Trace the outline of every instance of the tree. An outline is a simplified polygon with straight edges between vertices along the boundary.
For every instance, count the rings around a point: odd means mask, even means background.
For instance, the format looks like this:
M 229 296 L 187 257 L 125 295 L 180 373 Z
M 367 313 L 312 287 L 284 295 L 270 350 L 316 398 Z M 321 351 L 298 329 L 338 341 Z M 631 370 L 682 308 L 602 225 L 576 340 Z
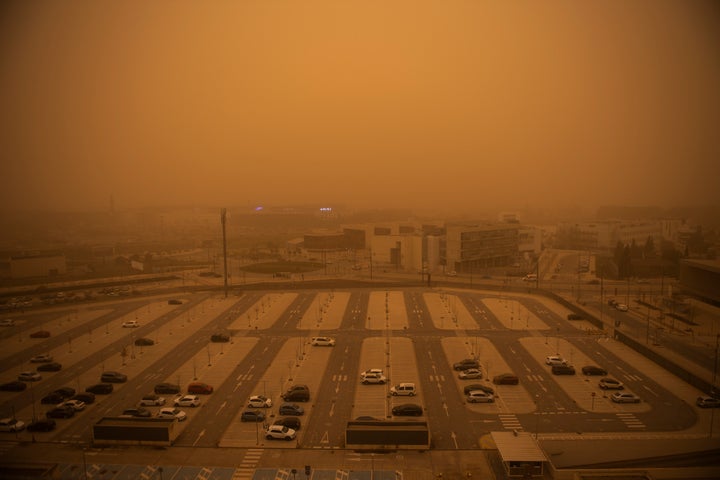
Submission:
M 644 251 L 643 254 L 644 258 L 650 258 L 655 256 L 655 251 L 654 240 L 651 234 L 647 239 L 644 247 Z

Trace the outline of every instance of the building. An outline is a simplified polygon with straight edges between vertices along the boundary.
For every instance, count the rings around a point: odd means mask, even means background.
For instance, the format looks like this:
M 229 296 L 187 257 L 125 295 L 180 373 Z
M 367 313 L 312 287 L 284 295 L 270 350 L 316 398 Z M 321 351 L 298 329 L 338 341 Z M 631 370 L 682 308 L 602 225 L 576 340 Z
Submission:
M 66 259 L 63 253 L 57 252 L 48 252 L 46 253 L 41 253 L 25 255 L 11 256 L 9 261 L 10 278 L 52 277 L 65 274 L 67 270 Z
M 446 225 L 446 256 L 445 263 L 448 270 L 460 272 L 471 272 L 486 268 L 512 265 L 518 256 L 518 225 L 506 224 L 471 224 L 460 223 Z

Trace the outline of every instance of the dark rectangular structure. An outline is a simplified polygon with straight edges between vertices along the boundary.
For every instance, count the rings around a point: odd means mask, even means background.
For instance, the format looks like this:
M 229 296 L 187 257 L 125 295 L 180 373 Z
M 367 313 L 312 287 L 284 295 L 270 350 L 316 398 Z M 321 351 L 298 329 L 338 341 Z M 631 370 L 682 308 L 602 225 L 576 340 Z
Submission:
M 427 422 L 419 421 L 352 421 L 347 423 L 346 436 L 346 447 L 357 450 L 429 450 L 431 443 L 431 437 Z
M 171 446 L 176 436 L 174 429 L 176 419 L 149 418 L 118 417 L 104 417 L 93 425 L 92 445 L 138 445 Z

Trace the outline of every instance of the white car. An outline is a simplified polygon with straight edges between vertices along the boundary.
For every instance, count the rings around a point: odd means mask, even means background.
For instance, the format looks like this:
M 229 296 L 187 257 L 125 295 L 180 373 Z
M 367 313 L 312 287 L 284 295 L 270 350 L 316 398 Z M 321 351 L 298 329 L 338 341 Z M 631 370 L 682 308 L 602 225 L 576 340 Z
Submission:
M 561 356 L 547 356 L 545 360 L 546 365 L 555 366 L 566 365 L 568 361 L 564 360 Z
M 385 384 L 387 380 L 383 374 L 379 373 L 368 373 L 362 377 L 361 383 L 366 385 L 369 384 Z
M 295 430 L 282 425 L 270 425 L 266 431 L 266 438 L 269 440 L 277 439 L 289 441 L 295 439 L 296 435 L 296 431 Z
M 27 371 L 25 372 L 21 372 L 18 376 L 18 380 L 21 381 L 38 381 L 42 379 L 42 376 L 35 372 Z
M 123 322 L 122 327 L 125 328 L 136 328 L 140 327 L 140 326 L 139 322 L 135 320 L 130 320 L 132 321 L 127 321 Z
M 166 399 L 155 394 L 150 394 L 144 396 L 139 403 L 140 406 L 160 406 L 165 405 Z
M 642 400 L 636 395 L 628 392 L 617 392 L 611 395 L 611 400 L 616 403 L 638 403 Z
M 462 371 L 457 375 L 461 379 L 478 379 L 482 378 L 482 374 L 481 370 L 477 369 L 468 369 L 463 371 Z
M 310 343 L 314 346 L 334 346 L 336 342 L 334 338 L 330 337 L 313 337 Z
M 198 407 L 201 402 L 197 395 L 180 395 L 175 398 L 173 404 L 177 407 Z
M 8 327 L 16 325 L 13 319 L 1 319 L 0 322 L 0 326 L 4 327 Z
M 381 375 L 384 373 L 382 369 L 381 369 L 372 368 L 365 371 L 363 371 L 360 375 L 361 378 L 363 378 L 367 375 L 372 374 L 377 374 Z
M 51 362 L 53 361 L 53 357 L 51 355 L 47 354 L 40 354 L 32 357 L 30 360 L 31 363 L 46 363 Z
M 248 403 L 248 407 L 255 408 L 268 408 L 272 407 L 272 400 L 263 395 L 255 395 L 250 397 Z
M 494 395 L 481 390 L 473 390 L 468 393 L 466 397 L 468 403 L 490 403 L 494 402 Z
M 72 400 L 67 400 L 57 405 L 57 407 L 61 408 L 67 406 L 71 407 L 72 409 L 76 411 L 80 411 L 84 410 L 86 406 L 85 402 L 78 400 L 74 400 L 70 399 Z
M 186 412 L 175 407 L 165 407 L 160 409 L 156 416 L 159 418 L 173 418 L 180 422 L 186 420 L 187 416 Z
M 616 305 L 615 303 L 615 307 L 618 311 L 622 311 L 624 312 L 628 311 L 628 306 L 625 304 L 621 303 L 617 303 Z
M 0 420 L 0 431 L 9 432 L 15 432 L 23 430 L 26 426 L 24 422 L 13 418 L 4 418 Z

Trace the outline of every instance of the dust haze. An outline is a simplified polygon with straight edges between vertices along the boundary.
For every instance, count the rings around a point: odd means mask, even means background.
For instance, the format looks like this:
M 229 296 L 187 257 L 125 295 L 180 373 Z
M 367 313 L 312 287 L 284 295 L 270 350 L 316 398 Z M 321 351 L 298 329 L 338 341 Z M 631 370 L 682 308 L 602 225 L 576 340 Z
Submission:
M 339 203 L 361 207 L 432 207 L 467 210 L 492 204 L 500 207 L 615 204 L 658 205 L 718 204 L 717 181 L 720 176 L 720 9 L 712 1 L 534 2 L 267 0 L 227 2 L 106 2 L 72 1 L 5 1 L 0 9 L 0 79 L 3 210 L 104 210 L 112 196 L 118 208 L 144 206 Z

